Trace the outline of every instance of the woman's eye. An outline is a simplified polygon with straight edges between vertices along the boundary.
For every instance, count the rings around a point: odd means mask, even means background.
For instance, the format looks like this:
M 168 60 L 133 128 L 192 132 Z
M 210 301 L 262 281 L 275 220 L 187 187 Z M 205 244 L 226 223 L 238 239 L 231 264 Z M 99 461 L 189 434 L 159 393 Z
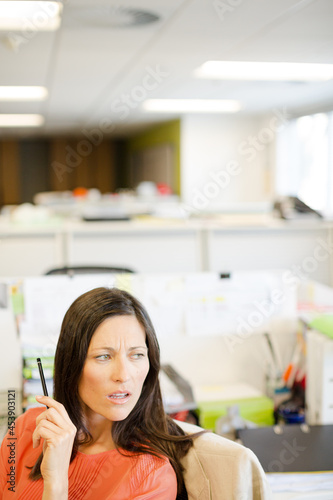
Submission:
M 110 355 L 108 354 L 104 354 L 97 356 L 96 359 L 101 360 L 105 360 L 110 359 Z
M 139 359 L 144 357 L 146 355 L 142 353 L 135 353 L 131 355 L 133 356 L 132 357 L 135 359 Z

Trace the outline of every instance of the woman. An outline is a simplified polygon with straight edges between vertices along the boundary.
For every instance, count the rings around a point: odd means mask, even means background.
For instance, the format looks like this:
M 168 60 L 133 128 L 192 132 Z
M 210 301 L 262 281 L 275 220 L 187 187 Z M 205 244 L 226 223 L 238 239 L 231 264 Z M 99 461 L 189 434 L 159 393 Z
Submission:
M 54 377 L 54 399 L 42 395 L 35 399 L 47 407 L 31 409 L 17 419 L 11 433 L 3 441 L 1 451 L 1 491 L 3 500 L 10 498 L 29 500 L 105 499 L 109 500 L 142 499 L 174 500 L 183 490 L 182 467 L 180 461 L 192 445 L 192 440 L 164 413 L 158 378 L 160 363 L 158 342 L 150 318 L 140 302 L 126 292 L 117 289 L 97 288 L 80 296 L 69 308 L 64 318 L 55 356 Z M 15 448 L 14 470 L 9 462 L 8 438 Z

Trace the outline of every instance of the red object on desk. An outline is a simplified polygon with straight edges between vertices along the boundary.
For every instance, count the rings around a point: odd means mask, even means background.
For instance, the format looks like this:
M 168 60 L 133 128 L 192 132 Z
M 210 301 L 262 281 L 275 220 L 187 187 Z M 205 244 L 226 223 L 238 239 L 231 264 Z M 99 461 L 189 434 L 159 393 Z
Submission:
M 170 414 L 171 418 L 172 418 L 179 421 L 186 422 L 189 411 L 187 410 L 183 410 L 185 411 L 180 411 L 176 413 Z
M 157 186 L 158 193 L 162 195 L 171 195 L 172 193 L 172 191 L 169 185 L 165 183 L 158 183 Z

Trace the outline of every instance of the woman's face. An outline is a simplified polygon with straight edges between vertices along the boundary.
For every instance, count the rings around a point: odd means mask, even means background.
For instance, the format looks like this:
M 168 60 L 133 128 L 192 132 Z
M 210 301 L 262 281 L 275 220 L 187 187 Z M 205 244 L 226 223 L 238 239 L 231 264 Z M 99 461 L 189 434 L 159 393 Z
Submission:
M 149 370 L 148 350 L 145 342 L 146 336 L 145 331 L 135 316 L 116 316 L 104 320 L 93 334 L 88 350 L 86 359 L 78 386 L 78 390 L 84 412 L 88 419 L 93 418 L 98 414 L 110 421 L 119 421 L 125 419 L 135 406 L 140 396 L 144 382 Z

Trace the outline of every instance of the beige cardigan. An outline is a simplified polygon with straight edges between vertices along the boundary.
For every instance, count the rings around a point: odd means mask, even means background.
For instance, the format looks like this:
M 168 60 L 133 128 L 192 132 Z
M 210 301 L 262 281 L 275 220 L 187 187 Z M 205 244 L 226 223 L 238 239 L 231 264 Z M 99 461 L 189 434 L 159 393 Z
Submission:
M 189 500 L 270 500 L 272 496 L 265 474 L 257 458 L 252 451 L 241 445 L 213 433 L 209 432 L 194 439 L 194 445 L 182 460 L 182 464 L 185 468 L 184 478 Z M 196 426 L 181 422 L 176 423 L 188 434 L 202 430 Z

